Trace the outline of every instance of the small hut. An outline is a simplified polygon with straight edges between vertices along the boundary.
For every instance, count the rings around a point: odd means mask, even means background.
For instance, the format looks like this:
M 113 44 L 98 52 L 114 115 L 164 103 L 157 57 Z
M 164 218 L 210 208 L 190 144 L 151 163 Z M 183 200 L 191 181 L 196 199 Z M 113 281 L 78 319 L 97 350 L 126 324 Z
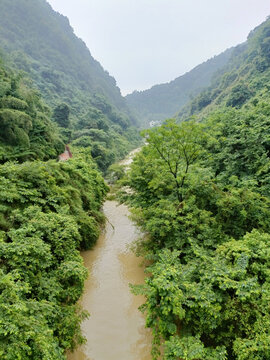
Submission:
M 72 154 L 68 145 L 66 145 L 65 148 L 65 152 L 59 155 L 59 161 L 65 161 L 71 158 L 72 158 Z

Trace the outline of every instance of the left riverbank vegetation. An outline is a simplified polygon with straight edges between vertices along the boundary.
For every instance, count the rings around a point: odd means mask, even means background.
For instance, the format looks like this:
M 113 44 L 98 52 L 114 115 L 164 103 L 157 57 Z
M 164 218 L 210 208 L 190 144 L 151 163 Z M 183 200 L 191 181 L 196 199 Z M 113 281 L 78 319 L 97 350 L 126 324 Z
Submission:
M 55 12 L 45 0 L 15 0 L 11 2 L 4 0 L 0 4 L 0 201 L 0 358 L 4 360 L 26 359 L 55 360 L 65 359 L 65 352 L 73 349 L 84 341 L 80 328 L 81 321 L 87 316 L 76 303 L 82 294 L 87 273 L 79 253 L 83 249 L 89 249 L 97 240 L 104 217 L 100 209 L 108 191 L 102 176 L 111 164 L 122 158 L 140 143 L 139 132 L 133 127 L 136 122 L 126 106 L 115 81 L 91 55 L 85 44 L 75 36 L 67 18 Z M 65 149 L 65 144 L 69 144 L 73 157 L 65 162 L 58 162 L 58 157 Z
M 51 119 L 53 111 L 42 100 L 39 94 L 27 85 L 27 79 L 8 69 L 1 62 L 0 70 L 0 259 L 0 358 L 4 360 L 24 359 L 65 360 L 65 350 L 73 349 L 84 341 L 80 328 L 81 321 L 88 315 L 76 304 L 82 293 L 87 273 L 78 250 L 90 248 L 97 240 L 104 215 L 100 210 L 108 189 L 96 164 L 91 157 L 91 148 L 72 147 L 73 158 L 65 162 L 58 162 L 57 157 L 64 149 L 63 137 L 59 128 Z
M 151 262 L 144 285 L 133 287 L 133 292 L 146 295 L 146 302 L 141 308 L 146 314 L 146 323 L 153 331 L 153 359 L 158 359 L 161 343 L 163 348 L 162 359 L 167 360 L 262 360 L 269 359 L 270 349 L 270 278 L 269 273 L 270 261 L 270 114 L 268 81 L 269 57 L 265 52 L 269 48 L 269 19 L 250 35 L 246 48 L 233 69 L 229 68 L 219 81 L 225 86 L 221 80 L 234 78 L 234 87 L 229 81 L 225 101 L 213 104 L 211 110 L 200 113 L 179 124 L 174 120 L 169 120 L 161 126 L 144 132 L 147 144 L 135 158 L 125 183 L 133 190 L 124 196 L 133 208 L 133 216 L 147 236 L 139 243 L 138 250 Z M 240 98 L 247 93 L 238 90 L 244 79 L 247 83 L 250 76 L 252 90 L 243 102 Z

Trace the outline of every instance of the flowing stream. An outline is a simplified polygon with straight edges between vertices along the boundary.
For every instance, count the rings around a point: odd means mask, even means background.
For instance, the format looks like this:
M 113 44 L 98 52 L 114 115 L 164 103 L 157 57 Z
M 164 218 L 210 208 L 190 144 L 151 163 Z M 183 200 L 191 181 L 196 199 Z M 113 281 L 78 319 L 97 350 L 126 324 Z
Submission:
M 140 265 L 142 259 L 137 258 L 130 249 L 129 245 L 140 236 L 135 226 L 128 217 L 129 213 L 127 206 L 119 205 L 116 201 L 106 201 L 104 205 L 104 212 L 107 219 L 105 231 L 100 237 L 94 249 L 83 253 L 84 262 L 90 274 L 85 286 L 85 291 L 81 301 L 83 308 L 89 311 L 91 317 L 82 324 L 83 333 L 87 339 L 87 343 L 74 353 L 68 355 L 68 360 L 151 360 L 151 334 L 144 326 L 145 320 L 138 308 L 144 301 L 143 297 L 135 296 L 130 292 L 129 283 L 136 284 L 143 283 L 145 275 L 143 269 Z

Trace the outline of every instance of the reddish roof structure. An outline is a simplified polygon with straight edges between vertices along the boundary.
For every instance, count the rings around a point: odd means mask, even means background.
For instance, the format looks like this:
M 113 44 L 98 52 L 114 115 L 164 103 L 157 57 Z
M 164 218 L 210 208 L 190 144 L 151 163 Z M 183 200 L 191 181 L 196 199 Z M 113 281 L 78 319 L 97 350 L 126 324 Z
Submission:
M 72 158 L 72 154 L 68 145 L 66 145 L 65 148 L 65 152 L 59 155 L 59 161 L 65 161 L 71 158 Z

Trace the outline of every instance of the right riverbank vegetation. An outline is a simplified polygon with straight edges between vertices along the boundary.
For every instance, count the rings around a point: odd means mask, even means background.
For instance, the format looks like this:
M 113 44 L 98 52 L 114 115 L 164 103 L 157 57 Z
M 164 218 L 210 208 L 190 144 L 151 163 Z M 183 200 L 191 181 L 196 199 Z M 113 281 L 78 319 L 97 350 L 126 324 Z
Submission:
M 208 94 L 210 99 L 196 116 L 190 117 L 178 124 L 173 120 L 167 120 L 162 126 L 142 132 L 147 143 L 135 158 L 130 171 L 123 183 L 132 189 L 124 197 L 132 208 L 133 217 L 146 235 L 138 245 L 138 252 L 146 257 L 151 264 L 146 270 L 148 275 L 143 286 L 133 286 L 133 292 L 145 295 L 146 303 L 141 307 L 146 316 L 146 325 L 153 330 L 153 360 L 161 357 L 159 351 L 162 344 L 162 359 L 167 360 L 183 359 L 188 360 L 261 360 L 270 359 L 270 151 L 270 124 L 269 63 L 270 26 L 269 20 L 251 34 L 249 40 L 241 54 L 230 66 L 231 73 L 225 73 L 216 82 L 218 90 L 214 87 L 192 101 L 188 111 Z
M 178 125 L 172 120 L 157 129 L 146 131 L 148 145 L 134 159 L 127 183 L 133 190 L 132 195 L 128 195 L 134 218 L 146 234 L 146 239 L 140 243 L 139 250 L 152 264 L 147 270 L 149 274 L 144 285 L 133 288 L 135 292 L 145 295 L 147 300 L 142 309 L 146 314 L 146 323 L 153 331 L 153 358 L 158 359 L 160 343 L 164 344 L 164 360 L 183 359 L 189 360 L 202 359 L 242 359 L 268 359 L 270 350 L 269 317 L 270 215 L 270 181 L 269 166 L 270 106 L 264 102 L 243 111 L 230 110 L 212 116 L 203 124 L 188 121 Z

